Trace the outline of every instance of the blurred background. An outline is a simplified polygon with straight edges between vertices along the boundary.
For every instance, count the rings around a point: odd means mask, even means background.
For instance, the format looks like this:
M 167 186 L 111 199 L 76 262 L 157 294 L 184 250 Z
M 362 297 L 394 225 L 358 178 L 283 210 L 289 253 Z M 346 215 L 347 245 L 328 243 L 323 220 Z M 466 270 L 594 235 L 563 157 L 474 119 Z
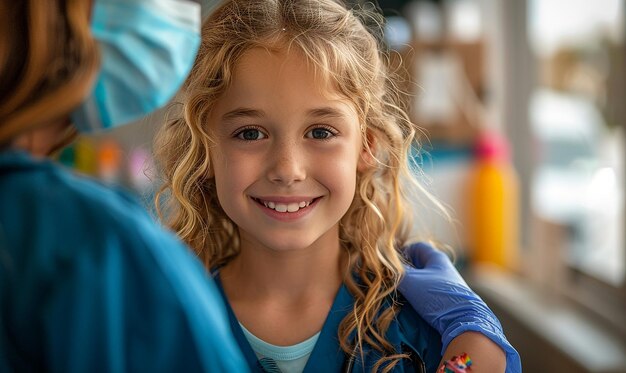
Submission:
M 624 214 L 626 117 L 625 0 L 378 0 L 386 19 L 384 38 L 395 62 L 406 69 L 405 89 L 411 93 L 411 116 L 425 130 L 413 158 L 424 172 L 420 176 L 428 190 L 444 203 L 454 220 L 450 221 L 415 201 L 420 223 L 415 232 L 456 249 L 458 266 L 472 286 L 497 313 L 511 342 L 520 352 L 525 372 L 626 372 L 626 251 Z M 73 168 L 135 192 L 150 210 L 156 181 L 152 174 L 151 146 L 154 133 L 167 114 L 165 110 L 104 136 L 82 137 L 58 156 L 60 161 Z M 205 15 L 216 1 L 205 1 Z

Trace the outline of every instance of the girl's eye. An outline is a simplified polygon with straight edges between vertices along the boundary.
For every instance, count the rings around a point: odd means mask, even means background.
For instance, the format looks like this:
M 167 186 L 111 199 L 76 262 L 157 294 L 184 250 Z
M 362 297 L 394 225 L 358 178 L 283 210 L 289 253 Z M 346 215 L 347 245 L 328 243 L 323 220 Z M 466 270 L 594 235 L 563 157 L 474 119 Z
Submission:
M 247 141 L 253 141 L 262 139 L 266 137 L 264 133 L 257 129 L 252 128 L 249 128 L 241 130 L 234 135 L 239 139 Z
M 328 139 L 336 135 L 334 132 L 329 129 L 321 127 L 317 127 L 319 128 L 314 128 L 308 132 L 307 131 L 306 137 L 308 138 L 319 139 L 323 140 L 324 139 Z

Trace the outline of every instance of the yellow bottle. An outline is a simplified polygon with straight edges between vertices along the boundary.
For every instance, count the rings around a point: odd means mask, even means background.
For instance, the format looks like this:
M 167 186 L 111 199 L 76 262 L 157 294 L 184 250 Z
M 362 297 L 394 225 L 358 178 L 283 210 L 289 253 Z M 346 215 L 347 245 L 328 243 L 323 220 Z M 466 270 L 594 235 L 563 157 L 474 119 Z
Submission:
M 468 228 L 469 254 L 473 263 L 485 263 L 492 264 L 505 268 L 514 268 L 517 262 L 518 240 L 518 202 L 518 179 L 510 161 L 508 145 L 503 137 L 496 133 L 486 132 L 479 136 L 476 146 L 476 159 L 473 171 L 470 176 L 468 197 L 469 201 Z

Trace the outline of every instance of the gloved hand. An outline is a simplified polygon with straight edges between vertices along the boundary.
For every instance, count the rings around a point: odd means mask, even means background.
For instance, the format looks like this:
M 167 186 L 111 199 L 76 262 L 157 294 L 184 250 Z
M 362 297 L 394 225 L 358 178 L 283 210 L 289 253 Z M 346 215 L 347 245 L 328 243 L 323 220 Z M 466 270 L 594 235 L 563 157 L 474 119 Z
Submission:
M 469 288 L 446 254 L 424 243 L 415 243 L 404 249 L 406 258 L 416 267 L 406 267 L 406 273 L 399 285 L 398 289 L 420 316 L 441 334 L 443 343 L 442 352 L 446 350 L 451 341 L 460 334 L 471 331 L 482 333 L 503 349 L 506 355 L 506 373 L 514 373 L 521 372 L 521 363 L 519 355 L 505 337 L 499 320 L 480 297 Z

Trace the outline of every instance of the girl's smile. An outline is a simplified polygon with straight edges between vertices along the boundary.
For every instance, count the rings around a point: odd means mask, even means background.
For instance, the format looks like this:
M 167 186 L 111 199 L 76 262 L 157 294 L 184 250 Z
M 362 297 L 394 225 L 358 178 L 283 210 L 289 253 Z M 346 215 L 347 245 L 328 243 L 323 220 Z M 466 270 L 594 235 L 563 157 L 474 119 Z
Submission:
M 299 219 L 308 214 L 315 206 L 321 197 L 312 198 L 308 197 L 280 197 L 258 198 L 252 197 L 250 198 L 259 205 L 263 212 L 267 214 L 270 217 L 282 221 L 294 221 Z

